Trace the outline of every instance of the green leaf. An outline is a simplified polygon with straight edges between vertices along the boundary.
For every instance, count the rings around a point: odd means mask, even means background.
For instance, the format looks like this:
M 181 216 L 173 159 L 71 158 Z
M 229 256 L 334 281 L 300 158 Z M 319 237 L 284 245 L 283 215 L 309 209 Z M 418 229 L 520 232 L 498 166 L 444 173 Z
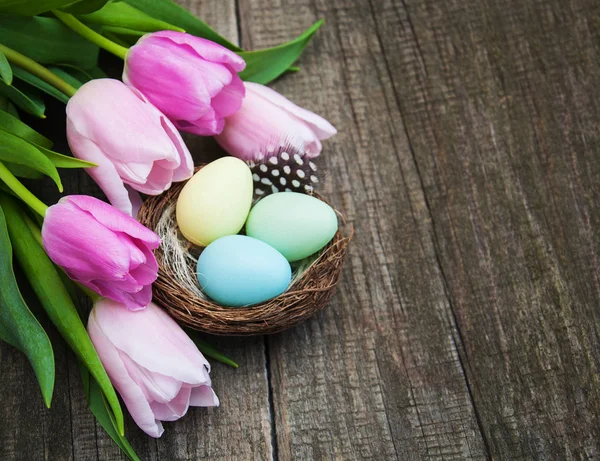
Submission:
M 57 19 L 39 16 L 29 17 L 24 17 L 13 15 L 0 15 L 0 35 L 2 44 L 18 51 L 30 58 L 42 64 L 68 64 L 87 69 L 97 66 L 99 47 L 84 39 Z
M 50 408 L 54 386 L 55 374 L 54 358 L 51 344 L 44 330 L 26 305 L 19 290 L 14 274 L 12 263 L 12 247 L 8 231 L 6 219 L 2 206 L 0 207 L 0 337 L 13 346 L 25 353 L 29 360 L 38 380 L 45 403 Z
M 48 69 L 63 80 L 76 89 L 78 89 L 88 80 L 81 81 L 65 70 L 59 67 L 53 66 L 49 66 Z
M 34 236 L 31 229 L 35 224 L 26 220 L 26 216 L 19 208 L 16 201 L 5 195 L 0 198 L 0 203 L 8 217 L 8 230 L 13 240 L 15 253 L 20 265 L 47 314 L 50 319 L 70 347 L 76 354 L 97 381 L 111 407 L 117 421 L 118 432 L 123 434 L 124 430 L 123 414 L 115 391 L 81 320 L 75 306 L 61 280 L 56 268 Z
M 3 162 L 12 174 L 18 177 L 37 180 L 43 178 L 43 174 L 29 167 L 22 165 L 17 164 L 10 162 Z
M 87 369 L 80 363 L 80 372 L 87 401 L 90 409 L 100 424 L 121 450 L 131 461 L 139 461 L 139 458 L 125 437 L 120 435 L 114 424 L 110 409 L 95 379 L 91 377 Z
M 63 189 L 59 175 L 53 163 L 41 152 L 39 148 L 29 143 L 23 139 L 8 132 L 0 129 L 0 161 L 6 161 L 29 167 L 50 177 L 54 181 L 61 193 Z
M 19 119 L 19 115 L 17 110 L 15 107 L 6 96 L 0 94 L 0 111 L 7 113 L 17 119 Z
M 8 85 L 12 85 L 13 74 L 11 66 L 7 59 L 5 55 L 0 50 L 0 78 Z
M 0 110 L 0 129 L 4 130 L 30 142 L 37 144 L 46 148 L 52 148 L 52 141 L 37 132 L 27 125 L 8 113 Z
M 218 361 L 231 366 L 234 368 L 238 368 L 239 366 L 236 362 L 231 359 L 218 351 L 215 347 L 201 339 L 200 338 L 197 332 L 189 329 L 185 329 L 186 334 L 189 336 L 196 345 L 201 352 L 206 356 L 214 359 Z
M 39 118 L 45 118 L 45 104 L 37 91 L 29 88 L 18 88 L 14 85 L 8 85 L 0 80 L 0 94 L 6 97 L 18 107 L 26 112 Z
M 134 40 L 134 43 L 141 37 L 148 32 L 121 27 L 107 26 L 103 26 L 102 30 L 103 34 L 110 33 L 119 36 L 123 36 Z
M 76 158 L 58 153 L 38 145 L 35 145 L 52 163 L 55 167 L 60 168 L 72 169 L 77 168 L 85 168 L 96 167 L 97 164 Z
M 63 11 L 72 14 L 86 14 L 91 13 L 100 9 L 109 1 L 107 0 L 81 0 L 69 4 L 60 9 Z
M 76 66 L 68 65 L 61 65 L 60 68 L 69 74 L 74 78 L 83 83 L 85 83 L 93 79 L 102 78 L 107 78 L 106 74 L 101 68 L 97 67 L 90 68 L 85 70 L 80 68 Z M 54 73 L 54 69 L 59 69 L 51 66 L 50 68 Z
M 184 8 L 170 0 L 125 0 L 125 2 L 153 17 L 160 19 L 183 29 L 188 33 L 211 40 L 235 51 L 241 51 L 242 49 L 227 40 L 216 32 L 209 26 Z
M 240 73 L 240 77 L 244 80 L 264 84 L 268 83 L 276 78 L 286 71 L 301 55 L 311 38 L 325 21 L 321 20 L 314 24 L 296 39 L 276 47 L 263 50 L 238 52 L 238 54 L 243 57 L 246 62 L 246 68 Z
M 13 13 L 28 16 L 33 16 L 48 11 L 59 8 L 72 2 L 74 0 L 2 0 L 0 3 L 0 13 Z
M 79 16 L 78 19 L 87 24 L 95 24 L 105 26 L 113 26 L 136 30 L 144 32 L 153 32 L 163 30 L 173 30 L 183 32 L 183 29 L 151 16 L 124 2 L 112 2 L 106 4 L 103 8 L 93 13 Z
M 66 104 L 70 98 L 59 90 L 38 77 L 21 68 L 14 68 L 14 75 L 19 79 L 44 92 L 54 97 L 60 101 Z

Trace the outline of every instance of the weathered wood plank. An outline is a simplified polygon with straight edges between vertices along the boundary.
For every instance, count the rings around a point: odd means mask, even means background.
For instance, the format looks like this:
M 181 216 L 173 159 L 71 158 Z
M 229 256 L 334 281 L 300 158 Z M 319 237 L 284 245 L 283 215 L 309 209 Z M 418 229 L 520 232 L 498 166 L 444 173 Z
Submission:
M 389 69 L 396 75 L 394 86 L 424 189 L 435 232 L 435 243 L 465 346 L 464 357 L 467 374 L 486 439 L 494 459 L 596 459 L 600 454 L 600 390 L 598 372 L 600 366 L 598 257 L 600 248 L 596 233 L 600 219 L 599 107 L 600 5 L 594 1 L 402 1 L 372 2 Z
M 130 419 L 127 423 L 127 435 L 142 460 L 265 460 L 274 458 L 271 443 L 271 423 L 263 337 L 247 340 L 215 340 L 221 350 L 239 361 L 240 368 L 235 370 L 220 364 L 214 364 L 212 376 L 214 387 L 222 402 L 219 409 L 190 409 L 186 417 L 175 423 L 166 423 L 165 435 L 159 440 L 151 439 L 141 432 Z M 25 358 L 4 344 L 0 346 L 0 367 L 2 371 L 0 397 L 3 403 L 0 413 L 0 460 L 121 460 L 125 459 L 88 410 L 82 390 L 76 361 L 55 333 L 54 339 L 57 368 L 57 379 L 53 407 L 49 411 L 43 407 L 35 379 Z M 237 21 L 235 15 L 235 1 L 211 2 L 190 1 L 181 2 L 232 41 L 237 41 Z M 81 193 L 102 196 L 99 190 L 86 174 L 72 171 L 64 174 L 65 193 Z M 196 161 L 206 161 L 221 155 L 213 141 L 187 135 L 186 139 Z M 64 136 L 64 107 L 52 105 L 54 109 L 48 121 L 40 124 L 40 130 L 56 141 Z M 60 196 L 46 183 L 41 189 L 37 189 L 47 203 L 54 203 Z
M 326 143 L 322 157 L 330 174 L 324 191 L 343 212 L 356 232 L 337 297 L 323 313 L 301 327 L 268 339 L 278 452 L 281 460 L 302 459 L 485 459 L 486 455 L 457 351 L 461 347 L 434 251 L 432 229 L 419 178 L 403 128 L 403 122 L 392 92 L 391 76 L 387 70 L 368 2 L 343 1 L 329 2 L 246 0 L 239 2 L 243 45 L 259 48 L 290 39 L 321 16 L 327 21 L 300 62 L 301 73 L 283 78 L 273 86 L 299 104 L 326 116 L 341 132 Z

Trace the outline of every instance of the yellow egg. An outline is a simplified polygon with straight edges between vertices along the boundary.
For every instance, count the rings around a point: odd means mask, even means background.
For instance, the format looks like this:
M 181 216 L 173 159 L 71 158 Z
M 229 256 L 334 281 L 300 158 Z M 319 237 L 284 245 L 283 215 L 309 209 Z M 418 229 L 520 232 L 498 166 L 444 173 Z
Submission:
M 187 183 L 182 190 L 179 196 L 176 207 L 176 217 L 179 228 L 186 239 L 199 246 L 206 246 L 220 237 L 237 234 L 243 227 L 251 206 L 253 191 L 253 183 L 252 174 L 245 162 L 234 157 L 224 157 L 210 163 L 197 172 Z

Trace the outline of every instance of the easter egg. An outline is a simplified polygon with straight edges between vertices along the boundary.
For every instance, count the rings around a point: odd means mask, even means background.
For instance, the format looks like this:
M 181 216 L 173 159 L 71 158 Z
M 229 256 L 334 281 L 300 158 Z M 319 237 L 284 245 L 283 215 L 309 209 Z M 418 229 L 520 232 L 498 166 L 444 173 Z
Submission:
M 206 295 L 221 305 L 236 307 L 260 303 L 277 296 L 286 290 L 291 280 L 291 267 L 287 260 L 274 248 L 263 242 L 244 235 L 234 235 L 219 238 L 206 247 L 200 255 L 197 265 L 197 278 L 202 289 Z
M 282 254 L 291 262 L 302 259 L 322 249 L 334 236 L 338 228 L 337 216 L 334 210 L 324 202 L 312 196 L 294 192 L 283 192 L 269 195 L 258 202 L 251 210 L 246 223 L 246 234 L 271 245 Z
M 244 161 L 232 157 L 224 157 L 210 163 L 198 171 L 184 186 L 178 198 L 176 206 L 176 218 L 179 229 L 185 238 L 196 245 L 205 246 L 217 239 L 224 236 L 237 234 L 243 226 L 251 206 L 253 191 L 253 181 L 251 171 Z

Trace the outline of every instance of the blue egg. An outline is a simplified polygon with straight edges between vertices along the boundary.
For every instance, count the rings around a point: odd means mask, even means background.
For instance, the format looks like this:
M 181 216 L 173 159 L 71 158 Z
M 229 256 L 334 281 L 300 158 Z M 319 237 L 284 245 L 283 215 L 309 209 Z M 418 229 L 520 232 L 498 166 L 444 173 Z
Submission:
M 279 295 L 286 290 L 291 280 L 291 268 L 289 263 L 283 255 L 269 245 L 259 240 L 244 235 L 232 235 L 219 238 L 208 245 L 202 252 L 198 260 L 196 274 L 201 287 L 206 295 L 219 304 L 226 306 L 238 307 L 260 303 Z

